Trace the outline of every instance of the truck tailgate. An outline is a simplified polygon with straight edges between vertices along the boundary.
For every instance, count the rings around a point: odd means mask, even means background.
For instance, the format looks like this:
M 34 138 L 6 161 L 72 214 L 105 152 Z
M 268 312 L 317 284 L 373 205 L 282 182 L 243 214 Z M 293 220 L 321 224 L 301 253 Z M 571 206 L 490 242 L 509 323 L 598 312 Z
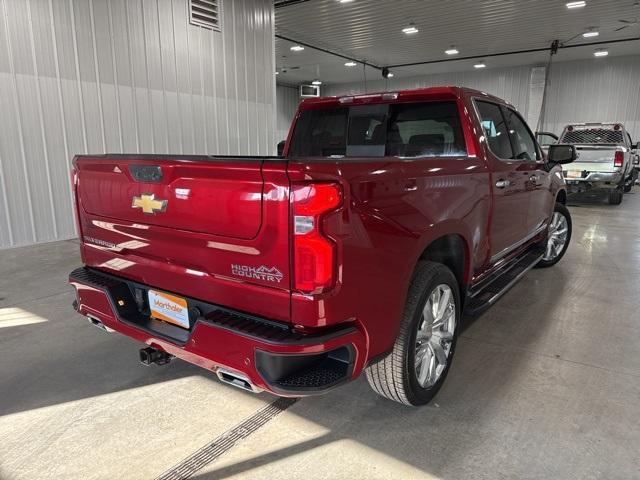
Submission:
M 576 149 L 578 153 L 578 159 L 567 167 L 570 170 L 584 170 L 598 172 L 613 172 L 619 170 L 614 165 L 614 159 L 616 148 L 611 146 L 580 145 L 576 145 Z
M 195 157 L 103 155 L 75 157 L 75 188 L 84 263 L 89 266 L 161 289 L 231 308 L 242 309 L 251 300 L 252 311 L 277 320 L 289 321 L 289 187 L 285 160 L 266 157 Z
M 86 159 L 77 162 L 77 169 L 81 179 L 78 188 L 80 206 L 86 213 L 120 220 L 141 222 L 150 225 L 161 226 L 234 238 L 249 239 L 255 237 L 261 225 L 263 184 L 261 163 L 238 159 L 232 162 L 209 161 L 205 162 L 139 161 L 106 157 L 92 160 Z M 166 202 L 163 213 L 163 206 L 156 202 Z M 154 211 L 154 200 L 158 206 Z

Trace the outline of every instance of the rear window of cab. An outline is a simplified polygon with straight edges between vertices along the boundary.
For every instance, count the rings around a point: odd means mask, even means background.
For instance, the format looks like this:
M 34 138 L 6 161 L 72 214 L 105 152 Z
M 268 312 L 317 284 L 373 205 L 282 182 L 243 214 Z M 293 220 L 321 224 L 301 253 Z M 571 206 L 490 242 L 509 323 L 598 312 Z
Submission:
M 433 157 L 466 156 L 466 148 L 456 101 L 415 103 L 362 105 L 306 110 L 302 111 L 296 123 L 289 153 L 292 157 L 383 157 L 387 156 L 408 157 Z

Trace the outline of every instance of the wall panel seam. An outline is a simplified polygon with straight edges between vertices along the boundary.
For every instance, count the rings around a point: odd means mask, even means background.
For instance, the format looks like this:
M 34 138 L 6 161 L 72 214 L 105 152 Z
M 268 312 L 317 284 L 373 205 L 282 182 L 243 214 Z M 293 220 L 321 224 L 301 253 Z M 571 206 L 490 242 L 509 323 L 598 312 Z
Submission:
M 14 93 L 13 97 L 13 101 L 18 126 L 19 140 L 22 163 L 22 167 L 27 198 L 29 214 L 31 225 L 32 238 L 34 242 L 37 242 L 32 196 L 29 181 L 29 175 L 27 167 L 27 160 L 22 118 L 19 102 L 19 93 L 17 85 L 17 77 L 15 69 L 8 19 L 6 4 L 6 0 L 2 0 L 4 16 L 5 32 L 7 44 L 7 48 L 12 85 Z
M 102 153 L 106 153 L 107 150 L 106 141 L 105 122 L 103 108 L 102 87 L 102 83 L 100 79 L 100 75 L 97 50 L 96 46 L 95 25 L 94 9 L 93 4 L 94 0 L 89 0 L 90 24 L 92 43 L 93 60 L 96 79 L 96 89 L 100 122 L 100 131 L 102 143 Z
M 63 139 L 63 145 L 65 157 L 65 163 L 67 174 L 68 181 L 71 176 L 70 156 L 69 151 L 67 126 L 66 123 L 66 112 L 64 100 L 62 92 L 62 81 L 60 73 L 59 54 L 57 44 L 57 37 L 53 7 L 53 0 L 49 0 L 49 13 L 51 24 L 52 45 L 54 54 L 53 56 L 56 78 L 56 82 L 60 112 L 60 119 Z M 70 211 L 74 211 L 74 203 L 70 183 L 67 183 L 67 188 L 69 189 Z M 76 222 L 72 222 L 74 234 L 77 234 L 77 229 Z
M 29 28 L 30 42 L 34 72 L 39 119 L 39 125 L 43 150 L 43 154 L 49 201 L 49 206 L 54 234 L 54 238 L 58 238 L 58 232 L 57 219 L 52 188 L 52 183 L 48 144 L 46 137 L 42 96 L 39 71 L 37 63 L 35 45 L 31 7 L 31 2 L 26 3 Z

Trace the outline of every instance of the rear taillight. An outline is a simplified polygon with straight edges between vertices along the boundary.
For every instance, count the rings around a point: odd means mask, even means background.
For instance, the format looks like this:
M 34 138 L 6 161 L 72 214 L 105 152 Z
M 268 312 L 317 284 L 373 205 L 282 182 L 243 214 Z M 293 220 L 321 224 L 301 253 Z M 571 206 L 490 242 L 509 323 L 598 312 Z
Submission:
M 337 184 L 321 183 L 294 185 L 292 191 L 294 270 L 294 289 L 306 293 L 320 293 L 333 285 L 335 280 L 336 260 L 336 244 L 322 232 L 322 220 L 327 213 L 334 210 L 342 203 L 341 187 Z
M 621 151 L 616 151 L 614 157 L 614 167 L 621 167 L 623 166 L 624 158 L 624 153 Z

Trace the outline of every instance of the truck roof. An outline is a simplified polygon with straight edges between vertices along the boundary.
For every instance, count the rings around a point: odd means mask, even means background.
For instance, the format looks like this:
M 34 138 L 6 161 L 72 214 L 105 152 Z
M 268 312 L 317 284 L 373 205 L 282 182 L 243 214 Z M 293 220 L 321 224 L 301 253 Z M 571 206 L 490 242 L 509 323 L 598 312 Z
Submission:
M 511 105 L 510 103 L 502 99 L 484 92 L 466 87 L 454 86 L 438 86 L 424 88 L 401 90 L 390 90 L 382 92 L 362 93 L 350 95 L 335 96 L 306 99 L 301 102 L 300 109 L 310 109 L 343 105 L 382 103 L 400 103 L 410 101 L 456 99 L 469 96 L 486 98 L 496 102 Z

